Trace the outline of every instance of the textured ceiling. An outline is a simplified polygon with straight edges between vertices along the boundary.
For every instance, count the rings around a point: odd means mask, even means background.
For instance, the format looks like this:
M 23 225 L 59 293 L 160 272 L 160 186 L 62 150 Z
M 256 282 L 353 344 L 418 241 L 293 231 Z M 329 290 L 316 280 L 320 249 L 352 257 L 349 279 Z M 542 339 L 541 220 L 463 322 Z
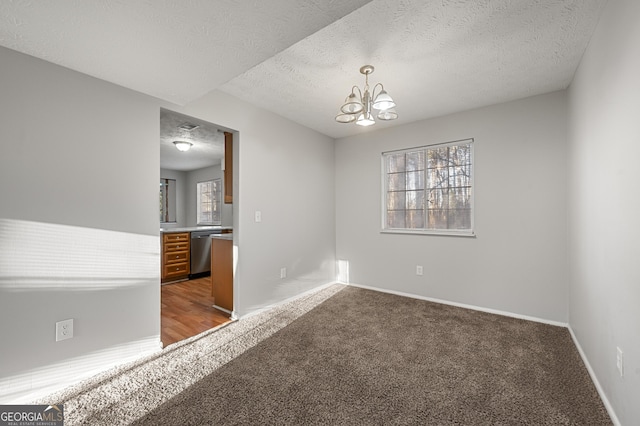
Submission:
M 119 85 L 179 104 L 184 104 L 201 96 L 248 69 L 361 6 L 370 0 L 329 1 L 323 0 L 215 0 L 37 0 L 0 0 L 0 45 L 7 47 Z
M 160 117 L 160 148 L 161 168 L 182 171 L 188 171 L 219 164 L 224 156 L 224 134 L 215 125 L 201 120 L 161 108 Z M 192 143 L 191 150 L 184 152 L 178 151 L 173 142 L 177 140 L 186 141 Z M 199 126 L 191 131 L 186 131 L 179 128 L 185 124 L 190 124 Z
M 314 0 L 214 0 L 119 0 L 0 0 L 0 45 L 17 50 L 111 82 L 179 104 L 189 102 L 216 88 L 335 138 L 567 88 L 593 32 L 606 0 L 353 0 L 346 1 Z M 353 85 L 363 86 L 364 80 L 358 69 L 366 63 L 376 66 L 369 83 L 382 82 L 397 104 L 399 119 L 367 128 L 334 122 L 334 117 Z
M 381 128 L 562 89 L 568 86 L 594 30 L 605 0 L 438 0 L 375 0 L 251 69 L 222 86 L 221 90 L 275 112 L 294 121 L 336 138 Z M 366 129 L 353 124 L 337 124 L 333 118 L 353 85 L 364 86 L 364 76 L 359 73 L 359 67 L 371 63 L 376 69 L 370 77 L 370 86 L 380 81 L 396 102 L 399 119 L 391 122 L 379 122 Z

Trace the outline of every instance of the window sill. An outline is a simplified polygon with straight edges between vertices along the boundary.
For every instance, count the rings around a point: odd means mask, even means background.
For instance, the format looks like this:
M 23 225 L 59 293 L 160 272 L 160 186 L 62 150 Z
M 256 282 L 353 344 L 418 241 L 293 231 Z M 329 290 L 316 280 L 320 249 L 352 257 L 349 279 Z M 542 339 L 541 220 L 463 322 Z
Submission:
M 398 229 L 382 229 L 379 233 L 388 234 L 399 234 L 422 235 L 449 236 L 460 237 L 470 237 L 475 238 L 476 236 L 475 232 L 472 230 L 457 231 L 453 230 L 420 230 Z

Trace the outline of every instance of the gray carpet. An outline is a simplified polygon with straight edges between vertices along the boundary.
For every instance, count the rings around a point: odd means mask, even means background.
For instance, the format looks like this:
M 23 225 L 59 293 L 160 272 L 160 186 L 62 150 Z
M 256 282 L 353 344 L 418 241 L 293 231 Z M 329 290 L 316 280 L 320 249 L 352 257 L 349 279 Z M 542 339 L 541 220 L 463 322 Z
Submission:
M 106 371 L 80 383 L 31 402 L 35 404 L 64 404 L 65 426 L 82 425 L 99 426 L 128 425 L 213 372 L 218 368 L 276 332 L 344 288 L 342 285 L 333 285 L 243 319 L 209 331 L 169 346 L 157 354 Z
M 351 287 L 347 287 L 263 340 L 139 418 L 135 423 L 141 425 L 262 424 L 366 424 L 509 425 L 520 424 L 543 425 L 607 425 L 611 422 L 573 343 L 567 329 Z

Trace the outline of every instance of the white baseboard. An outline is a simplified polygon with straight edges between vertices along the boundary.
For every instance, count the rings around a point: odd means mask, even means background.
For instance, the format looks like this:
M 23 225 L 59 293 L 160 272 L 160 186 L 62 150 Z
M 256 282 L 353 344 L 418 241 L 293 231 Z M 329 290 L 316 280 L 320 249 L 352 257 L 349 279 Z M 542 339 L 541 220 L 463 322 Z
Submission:
M 160 335 L 103 349 L 95 352 L 72 358 L 53 364 L 0 380 L 0 404 L 27 404 L 85 380 L 91 378 L 112 368 L 136 361 L 161 352 L 162 348 L 160 340 Z
M 332 281 L 313 288 L 283 300 L 260 308 L 240 316 L 239 319 L 244 319 L 272 309 L 278 306 L 295 300 L 305 296 L 319 291 L 329 287 L 336 284 L 343 284 L 336 281 Z
M 569 331 L 573 341 L 582 359 L 601 399 L 612 421 L 615 426 L 622 426 L 616 415 L 614 410 L 597 378 L 597 377 L 586 356 L 573 330 L 569 324 L 567 327 Z
M 406 297 L 438 303 L 479 311 L 510 317 L 563 327 L 567 328 L 576 347 L 582 359 L 602 401 L 611 419 L 615 426 L 622 426 L 617 417 L 613 408 L 609 401 L 594 372 L 572 329 L 568 323 L 554 321 L 503 311 L 454 302 L 407 293 L 352 283 L 348 283 L 347 285 Z
M 455 302 L 408 293 L 357 284 L 349 283 L 347 285 L 401 296 L 442 304 L 489 313 L 504 316 L 531 321 L 541 323 L 563 327 L 568 327 L 568 323 L 566 323 L 525 315 L 472 305 Z

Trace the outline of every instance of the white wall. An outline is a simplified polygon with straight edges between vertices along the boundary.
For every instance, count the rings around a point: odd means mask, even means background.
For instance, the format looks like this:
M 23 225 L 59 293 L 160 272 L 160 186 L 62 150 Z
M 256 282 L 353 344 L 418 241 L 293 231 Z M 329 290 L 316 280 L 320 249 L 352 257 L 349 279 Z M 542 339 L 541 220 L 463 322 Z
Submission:
M 640 65 L 640 3 L 636 0 L 619 0 L 608 3 L 569 90 L 570 122 L 569 226 L 570 232 L 570 325 L 620 423 L 626 425 L 638 424 L 640 420 L 640 303 L 640 271 L 637 266 L 640 249 L 640 230 L 638 220 L 640 208 L 638 166 L 640 155 Z M 624 377 L 620 377 L 616 368 L 616 346 L 624 351 Z
M 337 259 L 349 261 L 349 276 L 352 283 L 561 322 L 567 321 L 566 206 L 565 166 L 566 162 L 566 101 L 564 91 L 549 94 L 336 140 L 336 183 Z M 381 234 L 381 152 L 457 140 L 475 138 L 475 214 L 476 238 L 420 235 Z M 424 276 L 415 276 L 416 265 L 424 266 Z
M 187 227 L 188 220 L 187 205 L 187 190 L 188 186 L 187 177 L 187 172 L 167 169 L 160 169 L 160 175 L 161 179 L 172 179 L 176 180 L 176 223 L 161 223 L 162 228 L 174 228 Z
M 219 164 L 213 166 L 199 169 L 187 172 L 185 190 L 186 198 L 187 226 L 192 227 L 197 226 L 196 222 L 197 218 L 197 183 L 215 179 L 220 179 L 224 189 L 224 172 Z M 233 226 L 233 205 L 221 202 L 221 226 Z
M 236 290 L 234 294 L 237 313 L 243 315 L 335 280 L 334 148 L 332 139 L 273 114 L 252 106 L 222 92 L 214 91 L 184 108 L 166 107 L 173 110 L 234 130 L 234 244 L 238 250 L 238 262 L 235 274 Z M 262 214 L 262 222 L 254 223 L 254 213 L 259 210 Z M 287 279 L 280 279 L 281 267 L 287 267 Z
M 4 48 L 0 48 L 0 140 L 2 144 L 0 169 L 0 403 L 51 385 L 60 385 L 96 369 L 159 349 L 159 277 L 160 273 L 158 227 L 159 139 L 159 108 L 154 99 Z M 75 338 L 55 343 L 55 322 L 69 318 L 75 319 Z

